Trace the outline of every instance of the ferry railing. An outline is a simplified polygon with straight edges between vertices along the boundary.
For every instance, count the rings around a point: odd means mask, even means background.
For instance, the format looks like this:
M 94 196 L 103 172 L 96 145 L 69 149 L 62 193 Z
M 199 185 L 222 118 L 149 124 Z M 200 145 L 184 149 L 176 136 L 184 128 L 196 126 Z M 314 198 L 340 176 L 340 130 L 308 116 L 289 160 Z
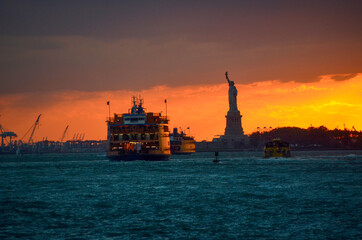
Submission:
M 106 122 L 111 122 L 111 123 L 115 121 L 115 118 L 113 117 L 107 117 L 106 120 Z
M 160 122 L 167 123 L 171 120 L 170 119 L 168 116 L 160 116 Z

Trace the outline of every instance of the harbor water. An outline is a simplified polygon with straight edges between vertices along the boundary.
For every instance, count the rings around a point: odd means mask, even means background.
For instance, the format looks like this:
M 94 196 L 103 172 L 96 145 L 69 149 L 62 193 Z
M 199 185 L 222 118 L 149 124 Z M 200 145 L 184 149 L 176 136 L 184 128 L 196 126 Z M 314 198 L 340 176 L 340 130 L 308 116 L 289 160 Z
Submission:
M 0 239 L 362 239 L 362 152 L 332 151 L 328 152 L 295 152 L 290 159 L 262 159 L 262 152 L 219 153 L 220 163 L 213 163 L 214 153 L 198 153 L 186 156 L 172 156 L 169 161 L 157 162 L 136 161 L 132 162 L 111 162 L 102 154 L 55 154 L 12 156 L 0 156 Z

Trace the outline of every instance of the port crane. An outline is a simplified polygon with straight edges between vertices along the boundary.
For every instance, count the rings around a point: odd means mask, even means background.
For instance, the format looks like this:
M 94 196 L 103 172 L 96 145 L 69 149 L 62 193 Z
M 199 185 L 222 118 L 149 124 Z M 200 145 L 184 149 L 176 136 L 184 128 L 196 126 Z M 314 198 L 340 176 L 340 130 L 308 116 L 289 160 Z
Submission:
M 71 140 L 76 141 L 78 137 L 78 133 L 76 133 L 73 135 L 73 139 Z
M 4 138 L 7 143 L 7 144 L 11 144 L 12 142 L 12 137 L 17 137 L 17 136 L 14 132 L 8 131 L 6 131 L 0 124 L 0 131 L 1 143 L 0 147 L 3 147 L 4 145 Z M 9 137 L 10 138 L 9 141 L 5 138 Z
M 85 133 L 75 133 L 73 136 L 73 141 L 83 141 L 85 137 Z
M 39 124 L 39 120 L 41 116 L 41 115 L 40 113 L 35 123 L 32 131 L 28 141 L 28 144 L 32 143 L 31 142 L 36 128 Z
M 25 134 L 22 138 L 21 140 L 26 136 L 31 129 L 32 129 L 32 131 L 29 138 L 28 143 L 29 144 L 31 144 L 33 136 L 35 132 L 36 127 L 39 126 L 39 122 L 41 115 L 40 113 L 39 116 L 38 116 L 36 121 Z
M 8 144 L 10 144 L 12 143 L 12 137 L 17 137 L 17 136 L 14 132 L 8 131 L 0 124 L 0 129 L 1 143 L 0 148 L 4 147 L 4 138 L 5 140 Z M 8 142 L 6 139 L 8 137 L 10 138 Z M 0 116 L 1 118 L 1 113 Z M 0 150 L 1 152 L 1 148 Z
M 65 129 L 61 138 L 60 142 L 63 142 L 64 139 L 68 129 L 69 125 L 67 125 Z

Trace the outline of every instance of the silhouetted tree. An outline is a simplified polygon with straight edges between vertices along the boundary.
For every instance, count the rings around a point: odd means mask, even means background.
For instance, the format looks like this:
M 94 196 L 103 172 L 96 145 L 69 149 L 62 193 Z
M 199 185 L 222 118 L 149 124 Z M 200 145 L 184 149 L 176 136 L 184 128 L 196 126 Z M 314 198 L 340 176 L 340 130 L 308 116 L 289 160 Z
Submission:
M 344 130 L 337 129 L 331 130 L 324 126 L 316 127 L 311 127 L 304 129 L 296 127 L 288 127 L 276 128 L 269 131 L 263 132 L 258 131 L 253 133 L 249 136 L 251 146 L 257 148 L 261 148 L 266 142 L 270 141 L 275 138 L 279 138 L 284 141 L 288 142 L 293 146 L 297 148 L 310 148 L 333 149 L 362 149 L 362 132 L 358 131 L 353 128 L 353 131 L 345 128 Z

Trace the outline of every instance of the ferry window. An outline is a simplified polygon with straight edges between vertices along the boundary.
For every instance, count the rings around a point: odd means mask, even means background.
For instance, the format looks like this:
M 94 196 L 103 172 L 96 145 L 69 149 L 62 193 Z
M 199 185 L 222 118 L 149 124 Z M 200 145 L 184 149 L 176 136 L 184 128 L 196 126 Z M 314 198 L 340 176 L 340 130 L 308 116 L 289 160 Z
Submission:
M 150 134 L 150 139 L 153 140 L 154 139 L 154 135 L 156 134 Z

